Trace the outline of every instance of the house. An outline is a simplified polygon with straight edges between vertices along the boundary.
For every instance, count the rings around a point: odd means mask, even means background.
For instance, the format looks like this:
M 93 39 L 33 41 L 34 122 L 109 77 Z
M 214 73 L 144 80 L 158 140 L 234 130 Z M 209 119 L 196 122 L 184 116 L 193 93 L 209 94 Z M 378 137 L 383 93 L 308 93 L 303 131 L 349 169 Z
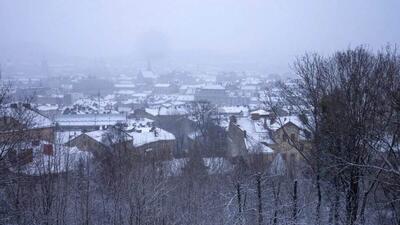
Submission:
M 301 159 L 302 158 L 297 148 L 307 148 L 309 144 L 307 140 L 306 129 L 304 129 L 301 122 L 297 116 L 281 116 L 267 122 L 267 126 L 270 131 L 270 136 L 273 140 L 273 144 L 268 145 L 276 151 L 281 153 L 284 160 L 293 162 Z
M 228 129 L 228 148 L 230 151 L 230 156 L 233 157 L 255 155 L 259 155 L 266 161 L 270 161 L 279 153 L 284 160 L 291 163 L 292 163 L 302 158 L 297 148 L 307 148 L 308 144 L 305 132 L 306 132 L 297 116 L 267 117 L 268 113 L 264 111 L 258 111 L 255 113 L 253 112 L 250 117 L 231 117 Z
M 274 142 L 269 138 L 268 130 L 263 126 L 263 121 L 255 121 L 248 117 L 239 117 L 231 116 L 228 131 L 228 149 L 230 150 L 229 155 L 231 157 L 245 156 L 252 155 L 260 155 L 267 160 L 271 159 L 274 152 L 275 151 L 268 146 Z
M 30 104 L 12 103 L 8 107 L 1 109 L 0 114 L 0 141 L 10 141 L 13 139 L 36 140 L 44 140 L 49 142 L 53 142 L 55 125 L 51 120 L 43 115 L 36 111 L 31 108 Z
M 143 118 L 136 118 L 128 121 L 127 126 L 125 130 L 132 138 L 132 146 L 136 154 L 138 154 L 149 160 L 167 160 L 172 158 L 172 154 L 176 147 L 176 141 L 174 135 L 158 127 L 156 127 L 154 121 L 149 119 Z
M 125 132 L 119 129 L 115 128 L 110 128 L 106 130 L 97 130 L 84 133 L 81 134 L 69 141 L 65 145 L 78 147 L 80 150 L 87 151 L 93 153 L 95 157 L 102 153 L 115 150 L 132 150 L 132 137 Z

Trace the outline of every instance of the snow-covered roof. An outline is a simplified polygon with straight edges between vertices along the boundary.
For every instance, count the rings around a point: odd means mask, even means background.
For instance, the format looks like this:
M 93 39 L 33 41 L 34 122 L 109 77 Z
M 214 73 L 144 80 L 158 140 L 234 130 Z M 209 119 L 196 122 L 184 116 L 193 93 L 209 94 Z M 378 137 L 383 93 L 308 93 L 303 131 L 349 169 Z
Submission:
M 132 95 L 136 93 L 134 90 L 127 90 L 123 89 L 125 90 L 120 90 L 115 92 L 115 94 L 120 95 Z
M 139 99 L 129 99 L 127 100 L 121 101 L 121 104 L 127 104 L 125 105 L 130 104 L 140 103 L 143 101 Z
M 213 90 L 225 90 L 225 87 L 221 86 L 223 85 L 215 84 L 208 84 L 204 85 L 201 87 L 202 89 Z
M 132 96 L 133 97 L 141 98 L 145 98 L 150 94 L 146 93 L 137 93 Z
M 147 70 L 143 70 L 142 69 L 141 74 L 144 78 L 148 78 L 155 79 L 157 78 L 157 75 L 154 74 L 153 71 Z
M 188 111 L 186 107 L 182 106 L 173 106 L 169 107 L 165 107 L 151 108 L 146 108 L 145 111 L 150 114 L 154 116 L 158 116 L 177 115 L 187 115 L 188 113 Z
M 111 96 L 107 96 L 107 98 L 94 97 L 90 98 L 83 98 L 76 100 L 72 106 L 65 107 L 63 110 L 63 113 L 70 114 L 81 114 L 100 113 L 113 113 L 117 112 L 113 110 L 114 105 L 118 103 L 112 99 L 114 98 L 108 98 Z
M 128 133 L 133 139 L 133 146 L 138 147 L 147 144 L 159 141 L 168 140 L 175 140 L 175 136 L 173 134 L 166 131 L 160 128 L 155 128 L 153 131 L 151 127 L 146 127 L 138 129 L 138 131 L 132 131 Z
M 254 153 L 262 153 L 267 154 L 275 152 L 271 148 L 255 139 L 251 136 L 249 136 L 245 138 L 245 142 L 246 148 L 249 152 Z
M 267 120 L 267 127 L 272 130 L 277 130 L 290 123 L 292 123 L 298 127 L 301 128 L 303 127 L 302 123 L 298 117 L 299 116 L 280 116 L 282 117 L 277 117 L 277 119 L 275 119 L 274 123 L 271 123 L 271 120 Z
M 56 146 L 53 145 L 53 155 L 49 155 L 43 154 L 43 144 L 36 150 L 40 150 L 33 153 L 33 161 L 23 166 L 21 171 L 26 174 L 34 176 L 50 174 L 58 173 L 62 173 L 71 170 L 76 170 L 80 162 L 84 162 L 92 157 L 92 154 L 89 152 L 80 150 L 76 147 Z
M 237 118 L 237 124 L 239 128 L 246 132 L 245 143 L 248 150 L 251 151 L 267 153 L 271 153 L 273 149 L 271 149 L 264 144 L 264 143 L 268 144 L 272 144 L 273 142 L 270 136 L 268 131 L 264 126 L 263 122 L 261 121 L 256 121 L 252 120 L 248 117 L 239 117 L 241 118 Z
M 204 85 L 197 84 L 199 85 L 184 85 L 180 86 L 179 90 L 180 88 L 180 90 L 195 89 L 200 88 Z
M 266 116 L 270 114 L 265 110 L 261 109 L 253 111 L 249 114 L 257 114 L 261 116 Z
M 50 119 L 35 111 L 26 107 L 21 105 L 17 105 L 16 107 L 12 107 L 10 106 L 6 108 L 1 109 L 0 114 L 1 115 L 10 117 L 28 126 L 28 128 L 43 128 L 52 127 L 54 124 Z
M 94 98 L 83 98 L 79 99 L 73 103 L 76 105 L 98 105 L 102 107 L 109 106 L 107 105 L 112 105 L 116 104 L 116 101 L 113 101 L 109 99 L 98 98 L 92 97 Z
M 154 121 L 146 118 L 143 118 L 139 119 L 132 119 L 128 121 L 128 127 L 125 129 L 128 134 L 133 138 L 133 147 L 137 147 L 154 142 L 166 140 L 175 140 L 175 136 L 173 134 L 166 131 L 160 128 L 153 126 L 154 122 Z
M 56 110 L 60 107 L 56 104 L 43 104 L 45 105 L 40 105 L 35 108 L 40 111 L 45 111 Z
M 98 142 L 103 144 L 107 146 L 110 146 L 114 144 L 126 141 L 131 141 L 132 139 L 132 137 L 126 133 L 122 131 L 118 132 L 114 132 L 114 130 L 112 129 L 109 129 L 105 130 L 98 130 L 85 133 L 84 134 L 97 141 Z
M 110 125 L 114 125 L 118 123 L 123 123 L 127 121 L 126 115 L 122 114 L 75 114 L 71 115 L 59 115 L 55 117 L 55 122 L 56 122 L 61 126 L 97 126 Z
M 31 110 L 29 110 L 29 113 L 32 113 L 32 116 L 33 128 L 39 128 L 50 127 L 54 125 L 52 121 L 48 118 L 42 115 Z
M 130 88 L 128 89 L 133 88 L 137 87 L 134 85 L 136 84 L 131 83 L 118 83 L 113 85 L 115 86 L 113 87 L 122 89 L 125 88 Z
M 157 83 L 159 84 L 155 84 L 154 87 L 159 88 L 166 88 L 172 86 L 168 83 Z
M 244 106 L 225 106 L 223 107 L 219 107 L 218 110 L 220 113 L 231 114 L 247 113 L 248 112 L 248 108 Z

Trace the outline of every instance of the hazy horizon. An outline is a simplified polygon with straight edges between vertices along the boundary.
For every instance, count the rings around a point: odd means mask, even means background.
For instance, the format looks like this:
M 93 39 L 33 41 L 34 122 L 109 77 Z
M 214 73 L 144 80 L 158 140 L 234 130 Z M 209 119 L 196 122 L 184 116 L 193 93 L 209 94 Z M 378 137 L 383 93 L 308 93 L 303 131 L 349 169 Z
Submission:
M 398 27 L 400 2 L 392 0 L 383 2 L 374 0 L 340 1 L 261 1 L 255 0 L 243 1 L 213 0 L 191 1 L 180 0 L 172 1 L 139 1 L 117 0 L 112 1 L 98 0 L 91 1 L 87 0 L 54 1 L 48 0 L 28 1 L 16 0 L 2 0 L 0 4 L 0 62 L 10 59 L 17 60 L 22 58 L 35 59 L 73 57 L 112 59 L 128 58 L 177 61 L 183 63 L 211 62 L 215 64 L 226 63 L 260 64 L 266 67 L 286 69 L 295 57 L 306 52 L 318 52 L 322 54 L 328 54 L 334 51 L 363 44 L 377 50 L 389 43 L 395 45 L 400 43 L 400 31 Z

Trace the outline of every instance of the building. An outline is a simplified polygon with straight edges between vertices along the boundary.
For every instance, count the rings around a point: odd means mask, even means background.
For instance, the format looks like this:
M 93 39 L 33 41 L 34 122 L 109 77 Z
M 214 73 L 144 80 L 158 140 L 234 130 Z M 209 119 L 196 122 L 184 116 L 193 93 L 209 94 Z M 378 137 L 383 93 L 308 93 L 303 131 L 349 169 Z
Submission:
M 67 143 L 68 146 L 73 146 L 77 147 L 81 150 L 90 152 L 94 154 L 94 156 L 98 156 L 106 152 L 121 150 L 128 150 L 128 151 L 132 150 L 132 137 L 125 132 L 118 129 L 110 128 L 106 130 L 99 130 L 83 133 L 74 138 Z
M 4 141 L 8 142 L 16 139 L 25 140 L 44 140 L 50 142 L 54 142 L 54 134 L 55 124 L 48 118 L 38 112 L 33 110 L 30 104 L 13 103 L 9 105 L 9 107 L 5 108 L 0 111 L 0 141 Z
M 214 104 L 226 104 L 228 101 L 228 96 L 224 87 L 220 85 L 205 85 L 200 88 L 197 89 L 194 96 L 195 96 L 195 101 L 207 101 Z
M 258 110 L 253 112 L 252 112 L 250 117 L 231 117 L 228 129 L 228 149 L 230 150 L 229 155 L 232 157 L 255 155 L 261 155 L 264 161 L 270 161 L 274 158 L 276 154 L 280 154 L 283 159 L 290 164 L 292 164 L 301 159 L 301 155 L 299 153 L 299 148 L 306 150 L 309 146 L 306 135 L 305 135 L 307 131 L 303 128 L 301 123 L 297 116 L 286 116 L 272 117 L 271 114 L 263 110 Z
M 264 127 L 262 121 L 255 121 L 248 117 L 239 117 L 231 116 L 228 129 L 228 142 L 229 156 L 234 157 L 252 155 L 261 155 L 267 159 L 271 159 L 274 150 L 268 146 L 274 142 L 269 138 L 269 134 L 268 130 Z
M 133 139 L 132 143 L 135 153 L 141 155 L 147 160 L 168 160 L 172 158 L 174 150 L 176 149 L 176 141 L 175 136 L 171 133 L 165 130 L 155 126 L 155 124 L 153 120 L 142 118 L 137 118 L 128 121 L 128 126 L 124 129 Z
M 55 117 L 55 122 L 59 130 L 82 130 L 87 131 L 103 129 L 113 126 L 117 124 L 123 124 L 127 122 L 127 117 L 123 114 L 70 114 L 66 115 L 59 115 Z
M 153 90 L 153 94 L 171 94 L 178 93 L 179 89 L 177 85 L 176 84 L 166 83 L 158 83 L 154 85 Z

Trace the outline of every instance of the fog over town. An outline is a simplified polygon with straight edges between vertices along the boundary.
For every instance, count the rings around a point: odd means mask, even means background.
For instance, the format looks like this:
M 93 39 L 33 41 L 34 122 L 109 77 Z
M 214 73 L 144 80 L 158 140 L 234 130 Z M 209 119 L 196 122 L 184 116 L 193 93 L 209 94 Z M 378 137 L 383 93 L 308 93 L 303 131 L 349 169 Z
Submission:
M 400 55 L 397 48 L 400 43 L 400 1 L 356 0 L 172 0 L 0 0 L 0 224 L 10 225 L 129 224 L 189 224 L 326 225 L 400 225 Z
M 163 70 L 179 67 L 185 68 L 191 65 L 201 67 L 211 65 L 228 70 L 232 67 L 237 70 L 245 69 L 250 70 L 256 68 L 267 74 L 289 72 L 288 65 L 292 63 L 295 57 L 307 51 L 328 54 L 340 49 L 366 44 L 375 49 L 380 48 L 387 43 L 398 43 L 400 32 L 397 28 L 399 17 L 398 13 L 399 1 L 387 1 L 383 4 L 379 1 L 370 0 L 340 1 L 261 1 L 257 0 L 245 1 L 214 0 L 192 1 L 179 0 L 171 1 L 161 1 L 157 0 L 143 1 L 116 0 L 112 1 L 98 0 L 81 0 L 59 1 L 45 0 L 35 1 L 13 0 L 4 0 L 0 2 L 1 52 L 0 57 L 2 64 L 19 62 L 23 60 L 33 64 L 40 64 L 41 59 L 45 59 L 51 64 L 60 65 L 69 63 L 78 64 L 97 64 L 93 61 L 103 61 L 102 65 L 116 63 L 133 67 L 134 62 L 142 60 L 147 57 L 153 57 L 163 62 L 166 68 L 160 66 Z

